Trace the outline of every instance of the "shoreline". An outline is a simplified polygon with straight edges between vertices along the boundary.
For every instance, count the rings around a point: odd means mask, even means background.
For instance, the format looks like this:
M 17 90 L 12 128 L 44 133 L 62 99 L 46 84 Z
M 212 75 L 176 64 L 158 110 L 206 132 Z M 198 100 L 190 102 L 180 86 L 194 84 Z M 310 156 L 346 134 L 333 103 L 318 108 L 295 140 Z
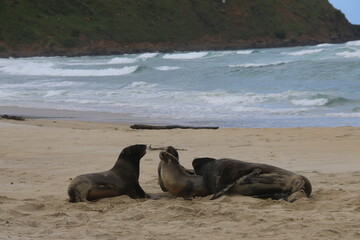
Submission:
M 32 108 L 12 106 L 0 106 L 0 115 L 11 115 L 23 117 L 26 119 L 65 120 L 73 121 L 88 122 L 95 122 L 122 123 L 127 124 L 136 123 L 136 119 L 129 114 L 102 112 L 82 111 L 68 110 L 48 109 Z
M 234 42 L 202 42 L 197 41 L 180 44 L 175 44 L 170 42 L 158 43 L 152 43 L 146 42 L 127 44 L 121 44 L 109 41 L 103 41 L 95 42 L 91 45 L 86 45 L 75 48 L 65 48 L 63 47 L 51 48 L 40 46 L 36 43 L 24 46 L 21 48 L 29 50 L 13 50 L 9 48 L 4 52 L 0 52 L 0 58 L 17 58 L 40 57 L 54 57 L 58 56 L 63 57 L 99 56 L 104 56 L 130 54 L 153 52 L 171 53 L 176 52 L 207 51 L 218 51 L 237 50 L 252 49 L 275 48 L 296 47 L 313 46 L 326 43 L 333 44 L 342 44 L 347 42 L 360 40 L 359 35 L 354 37 L 351 37 L 335 39 L 322 39 L 318 40 L 314 39 L 302 40 L 290 39 L 280 40 L 268 39 L 242 40 Z
M 88 111 L 68 110 L 32 108 L 12 106 L 0 106 L 0 115 L 6 115 L 24 118 L 27 120 L 51 120 L 58 121 L 60 120 L 76 122 L 84 122 L 116 124 L 125 124 L 129 125 L 138 124 L 154 125 L 158 126 L 171 125 L 178 125 L 194 127 L 218 127 L 224 129 L 238 128 L 249 129 L 256 129 L 299 128 L 328 128 L 351 127 L 360 127 L 360 124 L 356 124 L 357 117 L 339 118 L 341 119 L 328 117 L 326 120 L 327 124 L 319 125 L 321 117 L 308 118 L 304 119 L 298 118 L 291 118 L 257 119 L 253 119 L 243 118 L 236 126 L 232 123 L 228 122 L 224 122 L 217 124 L 210 121 L 189 121 L 167 118 L 154 118 L 134 116 L 130 113 L 116 113 L 106 112 Z

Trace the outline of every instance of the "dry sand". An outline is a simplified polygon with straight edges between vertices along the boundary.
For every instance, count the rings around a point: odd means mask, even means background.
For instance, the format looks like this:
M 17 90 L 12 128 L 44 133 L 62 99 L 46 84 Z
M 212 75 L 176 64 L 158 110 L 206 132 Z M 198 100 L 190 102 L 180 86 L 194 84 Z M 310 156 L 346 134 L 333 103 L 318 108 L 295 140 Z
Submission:
M 131 130 L 128 125 L 44 120 L 10 121 L 0 120 L 0 239 L 183 239 L 360 239 L 360 128 L 351 127 L 329 128 L 255 129 L 183 130 Z M 137 143 L 150 144 L 154 147 L 164 147 L 170 145 L 186 150 L 179 152 L 181 164 L 190 169 L 193 157 L 211 156 L 216 158 L 227 157 L 248 161 L 272 164 L 299 173 L 309 178 L 313 186 L 313 193 L 310 199 L 302 199 L 294 203 L 271 200 L 264 200 L 241 196 L 223 196 L 212 202 L 207 196 L 189 201 L 164 194 L 165 198 L 158 200 L 132 199 L 126 196 L 115 197 L 89 203 L 68 203 L 67 189 L 70 179 L 80 174 L 107 170 L 111 168 L 122 148 Z M 140 174 L 140 184 L 147 193 L 154 194 L 162 193 L 157 181 L 158 151 L 148 151 L 141 161 Z

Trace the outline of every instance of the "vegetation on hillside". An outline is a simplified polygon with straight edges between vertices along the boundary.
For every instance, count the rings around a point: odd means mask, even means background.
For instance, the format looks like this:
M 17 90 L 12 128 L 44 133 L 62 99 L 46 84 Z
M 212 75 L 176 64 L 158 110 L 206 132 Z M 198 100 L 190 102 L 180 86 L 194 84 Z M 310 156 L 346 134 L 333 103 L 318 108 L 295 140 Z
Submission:
M 125 46 L 121 51 L 127 51 L 126 46 L 131 45 L 130 51 L 140 51 L 144 48 L 151 46 L 160 50 L 162 45 L 170 46 L 174 49 L 183 49 L 190 45 L 223 48 L 228 46 L 239 47 L 263 42 L 271 44 L 280 43 L 299 43 L 311 40 L 316 41 L 338 41 L 352 39 L 360 37 L 356 27 L 351 25 L 340 11 L 333 8 L 331 4 L 326 0 L 227 0 L 225 4 L 220 0 L 87 0 L 0 0 L 0 53 L 4 56 L 19 52 L 26 51 L 39 55 L 47 55 L 70 52 L 80 48 L 85 53 L 94 46 L 101 48 L 106 52 L 106 46 L 115 50 L 121 46 Z

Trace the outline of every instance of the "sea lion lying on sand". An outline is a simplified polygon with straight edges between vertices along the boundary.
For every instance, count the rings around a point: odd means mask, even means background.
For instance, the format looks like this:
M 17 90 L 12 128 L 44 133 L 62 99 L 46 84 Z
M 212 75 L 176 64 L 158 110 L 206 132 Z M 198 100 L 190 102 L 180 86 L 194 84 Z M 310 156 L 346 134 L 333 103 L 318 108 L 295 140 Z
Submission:
M 213 195 L 212 199 L 216 199 L 226 192 L 261 198 L 283 199 L 290 202 L 296 201 L 298 199 L 304 197 L 309 197 L 312 191 L 312 187 L 310 181 L 303 176 L 274 166 L 263 164 L 246 162 L 238 160 L 223 158 L 224 159 L 202 158 L 195 158 L 192 163 L 196 174 L 203 176 L 209 193 Z
M 160 174 L 163 187 L 167 190 L 173 195 L 177 197 L 182 197 L 185 199 L 190 199 L 196 196 L 206 196 L 210 194 L 208 191 L 205 183 L 202 176 L 192 175 L 186 172 L 184 168 L 180 164 L 177 158 L 172 154 L 166 151 L 161 151 L 159 155 L 161 160 L 162 164 L 160 168 Z
M 132 198 L 143 198 L 148 197 L 140 186 L 138 181 L 139 177 L 139 171 L 140 159 L 146 154 L 146 145 L 133 145 L 123 149 L 118 158 L 113 168 L 107 171 L 103 172 L 80 175 L 74 178 L 71 182 L 68 188 L 69 202 L 78 202 L 94 200 L 102 198 L 117 196 L 122 195 L 127 195 Z

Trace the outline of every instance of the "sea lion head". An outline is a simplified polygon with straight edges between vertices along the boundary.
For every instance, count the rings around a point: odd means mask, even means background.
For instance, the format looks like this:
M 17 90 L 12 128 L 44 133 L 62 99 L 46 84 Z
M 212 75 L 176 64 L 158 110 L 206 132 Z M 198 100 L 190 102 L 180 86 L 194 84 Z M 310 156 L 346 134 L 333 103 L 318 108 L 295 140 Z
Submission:
M 207 164 L 212 162 L 216 160 L 217 159 L 210 158 L 204 157 L 206 158 L 195 158 L 192 163 L 193 168 L 194 168 L 196 175 L 203 175 L 203 170 L 204 172 L 205 167 Z
M 165 151 L 171 154 L 176 158 L 179 159 L 179 155 L 177 151 L 174 147 L 170 146 L 166 147 Z
M 135 144 L 137 145 L 132 145 L 127 147 L 122 150 L 120 154 L 118 159 L 128 159 L 135 160 L 139 161 L 146 153 L 146 148 L 148 147 L 144 144 Z
M 170 153 L 165 151 L 161 151 L 159 155 L 160 159 L 165 163 L 174 163 L 178 165 L 179 165 L 178 159 L 173 155 Z

